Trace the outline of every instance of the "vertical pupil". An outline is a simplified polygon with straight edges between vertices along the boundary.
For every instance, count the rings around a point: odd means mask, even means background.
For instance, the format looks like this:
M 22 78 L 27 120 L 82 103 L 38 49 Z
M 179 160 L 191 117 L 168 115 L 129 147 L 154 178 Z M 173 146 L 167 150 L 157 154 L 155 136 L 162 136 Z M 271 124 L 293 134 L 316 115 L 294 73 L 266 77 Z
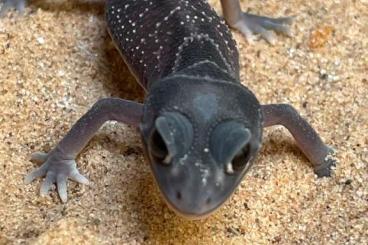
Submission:
M 151 138 L 150 145 L 151 149 L 151 153 L 155 160 L 159 162 L 162 162 L 168 154 L 168 151 L 164 141 L 161 136 L 157 130 L 155 130 Z
M 244 168 L 249 160 L 250 154 L 250 144 L 247 144 L 234 158 L 232 161 L 232 164 L 234 171 L 239 171 Z

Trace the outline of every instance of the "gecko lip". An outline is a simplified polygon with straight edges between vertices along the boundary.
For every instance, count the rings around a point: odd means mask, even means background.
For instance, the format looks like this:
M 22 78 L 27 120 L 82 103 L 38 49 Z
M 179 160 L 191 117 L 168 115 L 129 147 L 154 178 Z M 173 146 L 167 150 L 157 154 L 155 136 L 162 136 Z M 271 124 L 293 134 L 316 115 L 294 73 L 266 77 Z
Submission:
M 207 218 L 209 216 L 218 210 L 223 204 L 224 203 L 219 204 L 219 205 L 207 210 L 204 212 L 197 212 L 199 213 L 193 212 L 189 212 L 183 211 L 183 210 L 178 208 L 170 202 L 168 198 L 164 198 L 165 201 L 169 208 L 175 212 L 178 215 L 186 219 L 191 220 L 198 220 Z
M 176 181 L 168 182 L 160 180 L 157 176 L 153 176 L 159 188 L 161 196 L 171 210 L 172 210 L 177 214 L 185 219 L 192 220 L 204 219 L 220 208 L 226 202 L 233 192 L 234 188 L 225 188 L 228 190 L 233 190 L 229 192 L 224 190 L 215 189 L 221 187 L 213 185 L 209 182 L 207 186 L 202 186 L 198 184 L 188 186 L 187 183 L 194 184 L 191 181 L 185 182 Z M 236 187 L 236 183 L 234 183 Z
M 160 191 L 161 195 L 162 195 L 164 200 L 170 209 L 174 211 L 175 213 L 184 218 L 190 220 L 197 220 L 206 218 L 215 212 L 222 206 L 223 206 L 227 199 L 224 199 L 223 201 L 209 207 L 205 205 L 196 205 L 196 208 L 194 208 L 189 206 L 181 205 L 174 204 L 169 196 L 165 195 L 163 191 L 161 189 Z

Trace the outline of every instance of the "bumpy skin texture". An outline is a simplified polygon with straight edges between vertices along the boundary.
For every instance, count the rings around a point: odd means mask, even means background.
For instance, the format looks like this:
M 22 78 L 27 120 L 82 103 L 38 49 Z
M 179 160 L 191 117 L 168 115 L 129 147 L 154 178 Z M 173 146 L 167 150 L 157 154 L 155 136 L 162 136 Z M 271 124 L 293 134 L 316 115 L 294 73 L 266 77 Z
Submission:
M 132 71 L 144 87 L 150 87 L 152 82 L 177 72 L 187 67 L 203 61 L 207 61 L 216 64 L 218 68 L 234 78 L 238 78 L 239 71 L 238 54 L 235 43 L 228 28 L 211 7 L 203 0 L 196 1 L 192 0 L 186 1 L 182 0 L 140 1 L 124 1 L 114 0 L 107 2 L 107 20 L 110 32 L 122 55 L 130 66 Z
M 110 32 L 122 55 L 140 82 L 149 92 L 144 104 L 144 110 L 141 126 L 142 137 L 150 157 L 152 169 L 158 184 L 170 206 L 182 214 L 195 217 L 208 214 L 222 204 L 234 190 L 246 171 L 247 161 L 240 170 L 230 174 L 226 173 L 226 168 L 235 154 L 218 159 L 214 159 L 214 154 L 220 147 L 225 148 L 224 152 L 240 148 L 246 144 L 251 146 L 248 155 L 254 155 L 259 149 L 262 132 L 260 104 L 252 93 L 240 84 L 239 77 L 238 51 L 229 29 L 206 2 L 201 0 L 177 1 L 123 1 L 113 0 L 107 2 L 107 19 Z M 174 152 L 169 164 L 162 164 L 159 159 L 152 156 L 151 146 L 158 143 L 151 140 L 152 136 L 160 126 L 154 123 L 159 116 L 182 115 L 185 119 L 177 119 L 168 130 L 174 135 L 172 142 L 180 130 L 181 121 L 187 120 L 191 126 L 185 128 L 188 139 L 179 138 L 170 152 Z M 211 145 L 211 138 L 217 126 L 228 121 L 237 121 L 250 131 L 251 137 L 245 142 L 245 133 L 239 136 L 239 144 L 224 146 L 220 142 Z M 179 141 L 186 141 L 182 149 L 178 149 Z M 165 133 L 160 131 L 161 137 L 165 138 Z M 168 135 L 166 141 L 171 141 Z M 224 132 L 222 138 L 227 137 Z
M 41 194 L 46 194 L 52 185 L 56 183 L 58 192 L 63 202 L 67 200 L 67 178 L 87 184 L 87 179 L 77 171 L 75 159 L 104 122 L 111 120 L 139 127 L 144 145 L 156 180 L 165 199 L 172 208 L 180 214 L 192 218 L 200 218 L 210 213 L 224 203 L 235 189 L 252 163 L 260 147 L 263 127 L 281 124 L 288 128 L 296 140 L 297 144 L 311 162 L 318 176 L 329 176 L 334 161 L 328 157 L 331 151 L 323 142 L 311 126 L 290 105 L 260 105 L 254 94 L 240 83 L 239 76 L 238 52 L 229 30 L 224 23 L 204 0 L 109 0 L 107 4 L 107 20 L 110 33 L 117 47 L 133 73 L 148 93 L 144 105 L 116 98 L 101 99 L 94 104 L 91 109 L 76 122 L 64 138 L 48 153 L 37 153 L 32 156 L 33 160 L 43 164 L 26 176 L 26 182 L 30 182 L 39 177 L 46 176 L 41 188 Z M 227 15 L 235 14 L 233 21 L 243 23 L 239 2 L 235 0 L 224 1 L 221 2 Z M 255 18 L 268 25 L 271 20 Z M 17 1 L 6 1 L 13 4 Z M 261 23 L 255 21 L 256 26 Z
M 249 160 L 254 157 L 260 147 L 262 132 L 261 118 L 262 116 L 259 103 L 251 92 L 238 84 L 224 83 L 217 83 L 198 77 L 173 76 L 166 79 L 152 89 L 146 100 L 141 126 L 142 139 L 148 151 L 153 172 L 159 186 L 165 198 L 177 212 L 188 217 L 200 217 L 211 212 L 220 206 L 234 190 L 251 164 Z M 151 147 L 157 144 L 151 137 L 158 128 L 155 121 L 158 116 L 164 116 L 170 113 L 179 113 L 187 119 L 192 127 L 186 135 L 191 135 L 190 140 L 185 140 L 179 136 L 176 143 L 182 141 L 186 143 L 184 151 L 178 150 L 169 164 L 164 164 L 152 155 Z M 227 171 L 228 165 L 234 157 L 245 145 L 249 146 L 249 150 L 244 157 L 244 161 L 237 171 Z M 244 126 L 236 128 L 235 135 L 228 135 L 233 128 L 229 126 L 217 136 L 218 126 L 225 125 L 229 122 L 235 122 Z M 251 133 L 250 139 L 246 138 L 239 143 L 234 139 L 242 136 L 236 134 L 248 129 Z M 179 132 L 177 124 L 172 124 L 170 130 L 175 135 Z M 221 150 L 222 154 L 216 155 Z

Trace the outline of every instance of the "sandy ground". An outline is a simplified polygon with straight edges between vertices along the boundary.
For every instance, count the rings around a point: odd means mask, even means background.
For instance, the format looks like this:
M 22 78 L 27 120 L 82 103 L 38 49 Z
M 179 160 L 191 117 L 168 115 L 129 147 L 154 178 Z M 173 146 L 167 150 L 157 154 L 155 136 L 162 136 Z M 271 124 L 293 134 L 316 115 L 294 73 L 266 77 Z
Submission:
M 51 5 L 39 3 L 32 6 L 23 17 L 13 13 L 0 21 L 0 244 L 26 243 L 45 244 L 143 244 L 368 244 L 368 64 L 368 2 L 344 0 L 310 1 L 255 1 L 242 1 L 242 8 L 255 13 L 273 16 L 296 15 L 292 39 L 280 36 L 276 46 L 271 46 L 262 40 L 250 46 L 239 33 L 234 32 L 241 54 L 241 81 L 251 88 L 262 103 L 291 103 L 311 122 L 327 143 L 337 149 L 338 166 L 332 178 L 317 179 L 307 161 L 296 147 L 289 133 L 282 126 L 265 129 L 264 145 L 254 166 L 226 205 L 209 218 L 199 221 L 185 221 L 169 210 L 159 194 L 144 158 L 139 136 L 134 128 L 109 122 L 103 127 L 77 159 L 80 171 L 91 180 L 90 187 L 69 182 L 69 201 L 63 205 L 54 191 L 47 197 L 39 197 L 40 179 L 29 185 L 23 185 L 23 176 L 37 165 L 28 161 L 33 151 L 49 151 L 63 136 L 71 126 L 99 97 L 117 96 L 142 102 L 143 93 L 113 47 L 107 32 L 103 16 L 103 4 L 70 3 L 60 1 Z M 210 0 L 211 4 L 221 13 L 220 1 Z

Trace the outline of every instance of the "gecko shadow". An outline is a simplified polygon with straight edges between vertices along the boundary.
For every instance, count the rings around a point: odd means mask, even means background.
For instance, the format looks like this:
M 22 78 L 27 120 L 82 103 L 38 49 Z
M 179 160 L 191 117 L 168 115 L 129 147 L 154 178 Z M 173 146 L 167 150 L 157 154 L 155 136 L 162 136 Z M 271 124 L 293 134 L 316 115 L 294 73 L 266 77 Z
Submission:
M 124 99 L 143 102 L 144 92 L 131 73 L 115 47 L 106 28 L 100 32 L 103 32 L 103 42 L 101 47 L 102 51 L 102 56 L 98 61 L 98 69 L 105 74 L 109 74 L 103 85 L 111 97 L 119 97 Z M 105 1 L 79 1 L 81 0 L 73 1 L 54 1 L 50 2 L 39 0 L 32 0 L 29 5 L 31 12 L 35 9 L 41 9 L 46 11 L 57 12 L 65 11 L 66 12 L 80 12 L 88 14 L 93 14 L 102 18 L 104 18 L 105 8 Z

